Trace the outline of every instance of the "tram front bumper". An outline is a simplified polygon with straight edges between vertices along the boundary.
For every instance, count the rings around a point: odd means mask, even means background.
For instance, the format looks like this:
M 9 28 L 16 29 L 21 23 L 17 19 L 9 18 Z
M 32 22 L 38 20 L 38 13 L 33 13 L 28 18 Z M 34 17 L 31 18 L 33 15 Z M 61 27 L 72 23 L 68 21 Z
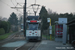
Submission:
M 28 40 L 41 40 L 41 38 L 37 36 L 29 36 L 25 38 Z

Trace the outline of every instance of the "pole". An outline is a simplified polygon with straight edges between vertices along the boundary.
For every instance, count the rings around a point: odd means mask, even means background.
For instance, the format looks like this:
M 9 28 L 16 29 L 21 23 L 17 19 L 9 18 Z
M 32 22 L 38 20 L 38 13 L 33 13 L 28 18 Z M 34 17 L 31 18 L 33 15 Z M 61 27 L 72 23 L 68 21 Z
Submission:
M 51 25 L 51 18 L 50 20 L 50 27 Z M 51 39 L 51 33 L 50 35 L 50 41 Z M 51 29 L 50 30 L 51 32 Z
M 50 27 L 51 25 L 51 18 L 50 20 Z
M 35 14 L 35 18 L 36 16 L 36 12 L 34 12 Z
M 24 36 L 26 36 L 26 30 L 25 32 L 26 26 L 26 0 L 25 0 L 24 9 Z

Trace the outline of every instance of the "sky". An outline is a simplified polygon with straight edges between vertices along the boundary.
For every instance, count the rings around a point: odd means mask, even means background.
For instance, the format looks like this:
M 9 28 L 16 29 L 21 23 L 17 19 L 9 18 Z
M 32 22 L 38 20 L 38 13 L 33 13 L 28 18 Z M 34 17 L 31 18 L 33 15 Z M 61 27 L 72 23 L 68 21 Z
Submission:
M 56 12 L 60 14 L 60 13 L 75 13 L 75 0 L 36 0 L 36 3 L 42 5 L 40 6 L 41 9 L 41 6 L 45 6 L 46 9 L 48 10 L 48 9 L 51 9 L 53 12 Z M 23 9 L 19 9 L 19 11 L 17 11 L 16 9 L 12 9 L 11 7 L 13 7 L 17 5 L 18 7 L 22 7 L 20 5 L 22 5 L 23 6 L 24 4 L 21 4 L 24 3 L 24 0 L 0 0 L 0 16 L 8 18 L 10 17 L 10 15 L 12 12 L 15 12 L 19 16 L 19 14 L 23 15 Z M 35 0 L 27 0 L 27 7 L 30 6 L 30 5 L 35 3 Z M 33 10 L 32 9 L 27 9 L 27 12 L 33 13 Z M 40 9 L 38 11 L 37 15 L 39 14 L 40 11 Z M 17 2 L 20 3 L 20 5 L 17 5 Z M 21 11 L 20 13 L 19 11 Z

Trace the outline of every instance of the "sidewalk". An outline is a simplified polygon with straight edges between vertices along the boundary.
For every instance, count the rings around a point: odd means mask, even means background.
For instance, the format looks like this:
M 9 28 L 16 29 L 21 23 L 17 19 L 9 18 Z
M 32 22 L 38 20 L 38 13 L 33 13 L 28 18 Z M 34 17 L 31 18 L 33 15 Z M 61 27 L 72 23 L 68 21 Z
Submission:
M 75 50 L 71 45 L 71 44 L 62 45 L 64 44 L 62 42 L 58 42 L 47 40 L 43 40 L 37 48 L 36 50 Z

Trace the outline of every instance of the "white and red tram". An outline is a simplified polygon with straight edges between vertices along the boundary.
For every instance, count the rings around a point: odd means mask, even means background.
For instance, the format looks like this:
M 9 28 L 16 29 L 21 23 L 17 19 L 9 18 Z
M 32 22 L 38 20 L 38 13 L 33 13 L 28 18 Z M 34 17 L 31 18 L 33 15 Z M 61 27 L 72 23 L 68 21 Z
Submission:
M 30 20 L 26 20 L 26 40 L 41 40 L 42 39 L 41 28 L 41 20 L 35 20 L 34 18 Z

